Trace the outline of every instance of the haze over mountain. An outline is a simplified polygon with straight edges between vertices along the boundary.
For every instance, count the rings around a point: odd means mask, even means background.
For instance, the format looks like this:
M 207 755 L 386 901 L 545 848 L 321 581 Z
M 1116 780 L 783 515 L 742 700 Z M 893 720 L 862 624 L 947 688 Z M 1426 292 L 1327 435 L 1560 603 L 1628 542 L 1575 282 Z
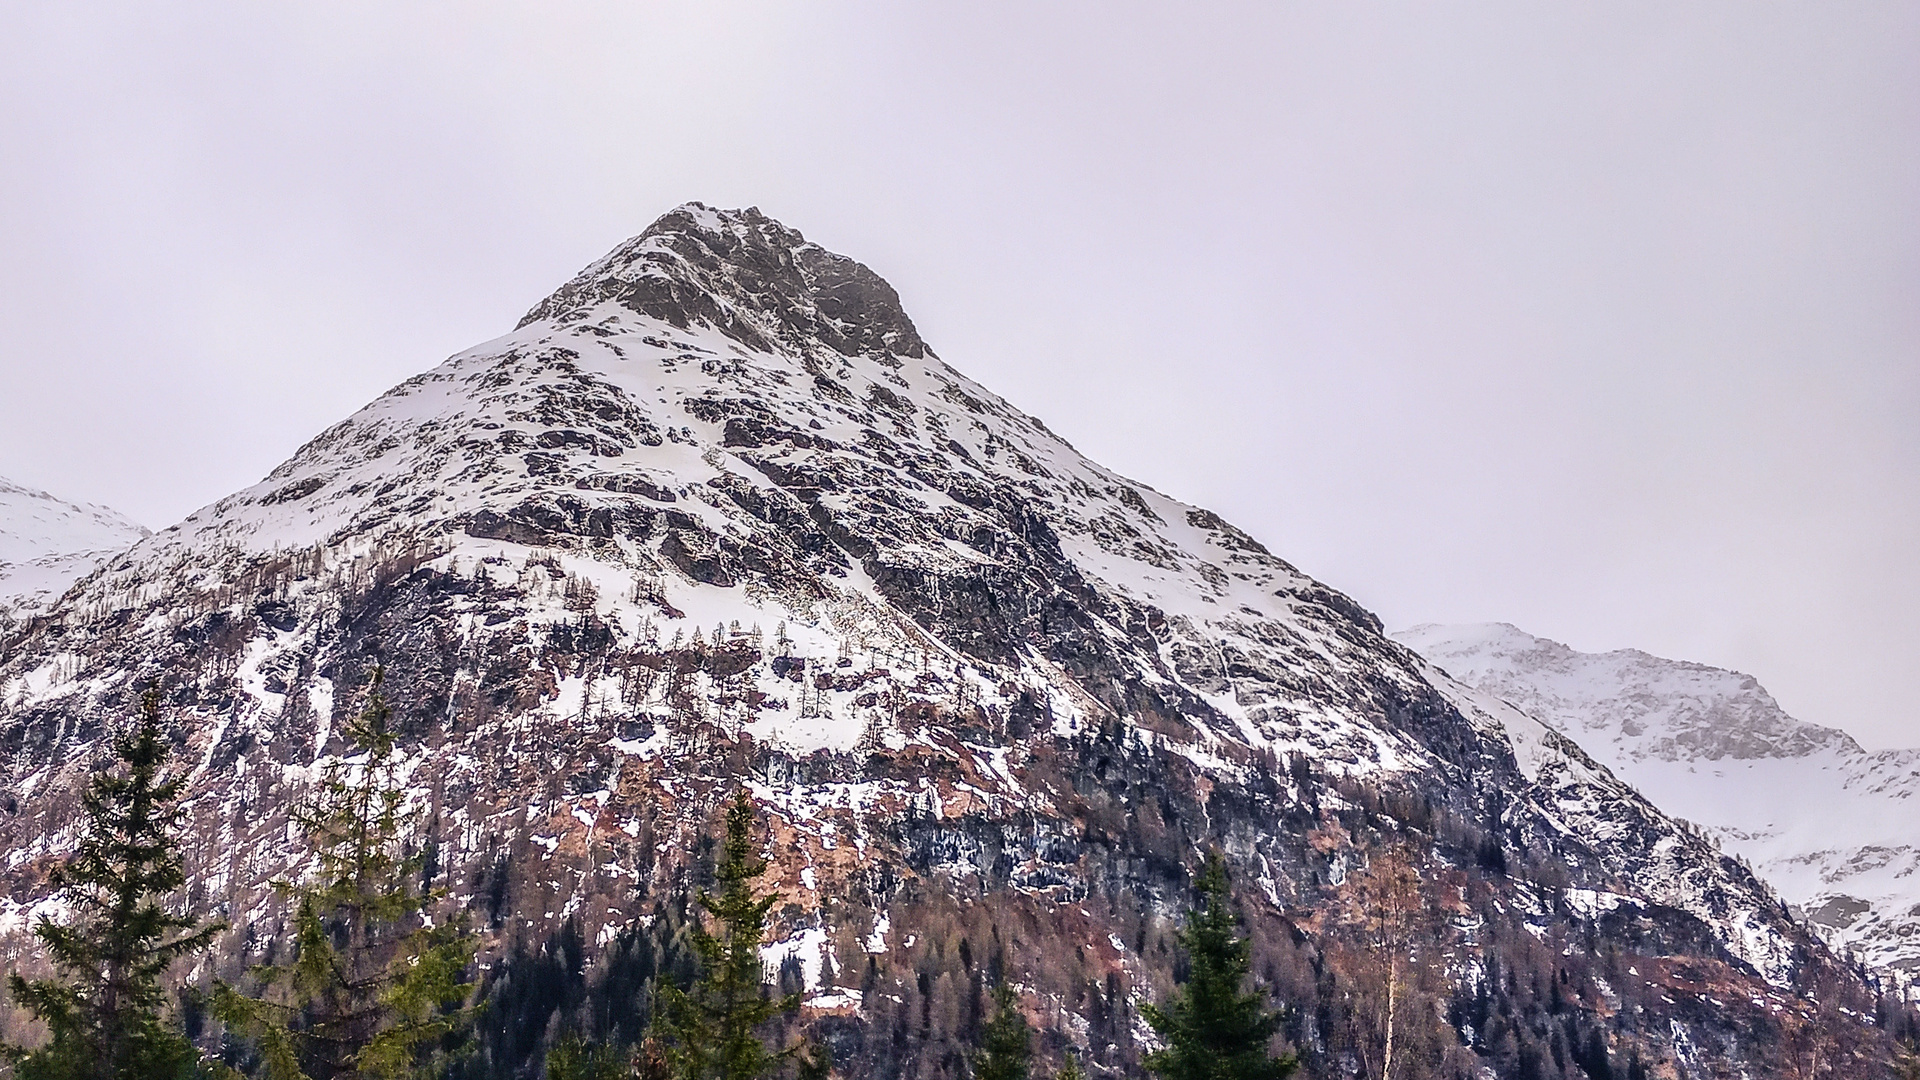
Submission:
M 1414 867 L 1422 915 L 1401 948 L 1423 965 L 1406 1037 L 1436 1076 L 1509 1075 L 1581 1052 L 1696 1075 L 1778 1075 L 1783 1041 L 1810 1038 L 1844 1064 L 1878 1062 L 1887 1050 L 1872 979 L 1834 958 L 1755 877 L 1539 720 L 1442 672 L 1384 634 L 1376 617 L 1220 518 L 1102 468 L 933 353 L 885 280 L 764 215 L 689 204 L 669 213 L 538 303 L 511 333 L 451 357 L 321 433 L 263 480 L 140 542 L 0 646 L 0 775 L 12 796 L 0 817 L 0 932 L 19 932 L 48 905 L 48 872 L 74 840 L 74 792 L 107 729 L 150 687 L 160 690 L 191 766 L 188 896 L 233 923 L 210 967 L 230 973 L 267 954 L 286 925 L 272 882 L 302 865 L 289 813 L 325 763 L 351 751 L 339 733 L 382 670 L 439 885 L 489 931 L 485 960 L 506 970 L 544 942 L 573 941 L 612 985 L 646 986 L 699 877 L 714 806 L 740 785 L 766 810 L 779 905 L 768 950 L 852 1075 L 950 1076 L 989 967 L 1013 978 L 1052 1055 L 1072 1046 L 1103 1072 L 1136 1065 L 1143 1045 L 1135 1006 L 1173 984 L 1171 932 L 1188 899 L 1188 870 L 1210 848 L 1227 856 L 1267 983 L 1296 1004 L 1288 1036 L 1329 1070 L 1358 1062 L 1370 986 L 1367 885 L 1379 864 Z
M 0 626 L 9 618 L 18 620 L 45 609 L 79 579 L 105 560 L 149 535 L 149 530 L 106 507 L 68 502 L 41 491 L 25 488 L 0 477 Z
M 1704 826 L 1729 851 L 1740 855 L 1837 946 L 1854 951 L 1871 963 L 1911 972 L 1920 969 L 1920 777 L 1920 750 L 1864 751 L 1846 732 L 1793 719 L 1750 675 L 1628 650 L 1586 654 L 1503 623 L 1450 626 L 1422 625 L 1393 635 L 1460 680 L 1511 703 L 1562 732 L 1665 810 Z

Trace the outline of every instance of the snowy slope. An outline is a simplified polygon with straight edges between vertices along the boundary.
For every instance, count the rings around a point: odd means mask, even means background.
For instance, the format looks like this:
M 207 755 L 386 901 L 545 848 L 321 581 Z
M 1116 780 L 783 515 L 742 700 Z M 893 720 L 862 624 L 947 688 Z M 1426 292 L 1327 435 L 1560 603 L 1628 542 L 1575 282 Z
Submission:
M 0 478 L 0 620 L 21 618 L 47 608 L 76 581 L 104 561 L 149 535 L 148 530 L 110 509 L 89 504 L 74 504 Z
M 1035 931 L 1185 903 L 1177 869 L 1219 844 L 1274 906 L 1324 905 L 1388 814 L 1356 800 L 1380 792 L 1430 844 L 1436 819 L 1486 844 L 1443 858 L 1552 868 L 1539 879 L 1495 874 L 1490 914 L 1525 919 L 1524 940 L 1588 949 L 1602 922 L 1640 919 L 1632 940 L 1683 952 L 1733 1000 L 1774 1012 L 1832 963 L 1760 883 L 1563 737 L 1388 640 L 1375 617 L 1219 518 L 1109 471 L 933 354 L 881 278 L 761 214 L 688 204 L 581 272 L 504 334 L 405 382 L 312 440 L 272 474 L 116 556 L 0 658 L 0 783 L 23 796 L 0 824 L 0 933 L 42 893 L 41 868 L 71 841 L 69 792 L 101 732 L 147 686 L 163 686 L 192 753 L 196 884 L 237 911 L 272 911 L 271 881 L 299 856 L 285 807 L 344 746 L 338 732 L 377 664 L 409 744 L 416 794 L 442 824 L 436 850 L 471 903 L 489 881 L 520 926 L 577 916 L 593 935 L 631 922 L 630 882 L 648 880 L 702 828 L 713 792 L 741 777 L 782 820 L 782 887 L 797 903 L 781 940 L 855 943 L 907 918 L 879 890 L 906 866 L 937 893 L 1036 906 Z M 1117 920 L 1079 941 L 1125 941 Z M 1648 989 L 1655 1028 L 1670 987 Z M 1474 919 L 1462 919 L 1461 948 L 1478 948 Z
M 1586 654 L 1504 624 L 1428 625 L 1394 634 L 1454 677 L 1514 705 L 1563 732 L 1664 810 L 1704 826 L 1728 851 L 1740 855 L 1835 943 L 1876 964 L 1909 971 L 1920 970 L 1920 795 L 1920 750 L 1867 752 L 1843 732 L 1799 721 L 1785 713 L 1752 676 L 1629 650 Z
M 856 341 L 833 311 L 780 310 L 785 326 L 749 307 L 730 266 L 689 297 L 686 283 L 717 272 L 688 262 L 685 235 L 744 233 L 777 225 L 691 206 L 591 266 L 528 316 L 520 328 L 409 380 L 313 440 L 262 482 L 194 513 L 119 560 L 83 601 L 112 607 L 151 588 L 160 568 L 226 550 L 241 560 L 314 547 L 348 548 L 397 533 L 434 538 L 437 564 L 471 575 L 498 574 L 498 560 L 524 563 L 529 545 L 563 547 L 574 533 L 608 533 L 598 553 L 558 552 L 560 563 L 598 584 L 597 614 L 634 636 L 652 632 L 666 609 L 685 627 L 786 622 L 799 650 L 835 650 L 848 634 L 882 655 L 967 655 L 966 643 L 937 640 L 897 612 L 946 580 L 968 580 L 998 565 L 998 511 L 1018 499 L 1043 514 L 1048 553 L 1119 604 L 1152 607 L 1161 638 L 1139 662 L 1150 679 L 1199 696 L 1208 724 L 1182 734 L 1321 755 L 1353 771 L 1416 769 L 1427 760 L 1410 741 L 1363 719 L 1346 694 L 1311 696 L 1232 677 L 1226 667 L 1248 661 L 1261 673 L 1293 665 L 1327 683 L 1358 683 L 1377 674 L 1408 687 L 1419 677 L 1398 665 L 1363 670 L 1340 634 L 1356 604 L 1300 573 L 1212 513 L 1177 502 L 1089 461 L 1050 431 L 935 357 L 900 314 Z M 849 746 L 861 731 L 857 721 L 772 716 L 755 721 L 799 750 Z M 785 559 L 767 587 L 742 589 L 727 550 L 763 546 Z M 1038 683 L 1060 682 L 1042 658 L 980 648 L 976 658 L 1004 662 Z M 624 525 L 663 514 L 674 537 L 658 559 Z M 1054 707 L 1063 725 L 1084 722 L 1108 710 L 1063 689 Z M 793 522 L 824 522 L 827 555 L 792 550 Z M 872 534 L 884 550 L 855 562 L 833 552 L 842 534 Z M 788 346 L 797 320 L 834 350 Z M 652 287 L 671 293 L 667 319 L 644 314 Z M 852 261 L 806 244 L 800 255 L 858 268 Z M 825 490 L 816 508 L 793 502 L 793 491 Z M 645 597 L 635 598 L 634 570 L 643 567 Z

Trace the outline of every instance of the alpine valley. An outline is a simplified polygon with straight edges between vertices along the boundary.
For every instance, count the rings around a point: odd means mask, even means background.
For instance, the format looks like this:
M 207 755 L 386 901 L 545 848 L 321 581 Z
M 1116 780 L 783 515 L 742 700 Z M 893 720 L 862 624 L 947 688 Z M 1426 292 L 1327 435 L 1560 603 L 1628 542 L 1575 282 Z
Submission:
M 187 904 L 230 925 L 214 953 L 182 979 L 230 976 L 285 947 L 287 911 L 272 882 L 303 870 L 290 811 L 349 746 L 340 734 L 379 667 L 394 708 L 432 884 L 487 935 L 480 961 L 489 1002 L 465 1076 L 538 1076 L 542 1048 L 564 1028 L 614 1043 L 638 1036 L 654 985 L 685 973 L 689 898 L 711 880 L 719 808 L 743 787 L 762 811 L 776 904 L 768 964 L 806 1003 L 792 1024 L 829 1046 L 844 1077 L 962 1077 L 989 987 L 1006 978 L 1038 1033 L 1036 1066 L 1050 1074 L 1070 1048 L 1098 1076 L 1133 1074 L 1151 1038 L 1137 1007 L 1171 989 L 1194 865 L 1211 849 L 1225 854 L 1262 985 L 1289 1010 L 1284 1033 L 1313 1077 L 1379 1076 L 1384 1017 L 1405 1078 L 1877 1077 L 1910 1020 L 1865 967 L 1838 959 L 1745 864 L 1658 808 L 1556 729 L 1389 638 L 1372 615 L 1221 519 L 1108 471 L 934 355 L 883 279 L 759 213 L 685 204 L 563 285 L 506 334 L 412 378 L 315 438 L 269 476 L 116 555 L 0 638 L 0 930 L 10 963 L 31 966 L 30 920 L 58 910 L 48 876 L 76 839 L 78 787 L 103 754 L 103 734 L 157 687 L 190 776 Z M 1378 898 L 1390 866 L 1410 867 L 1416 888 L 1385 922 Z

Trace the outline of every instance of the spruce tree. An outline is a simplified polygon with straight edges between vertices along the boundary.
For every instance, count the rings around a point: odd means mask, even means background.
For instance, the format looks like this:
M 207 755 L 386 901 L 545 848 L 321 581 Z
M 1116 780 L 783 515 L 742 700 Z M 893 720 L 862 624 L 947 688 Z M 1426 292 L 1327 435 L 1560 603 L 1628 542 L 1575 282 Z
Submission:
M 1062 1065 L 1055 1075 L 1055 1080 L 1086 1080 L 1085 1072 L 1081 1066 L 1077 1057 L 1072 1051 L 1067 1051 Z
M 714 921 L 717 932 L 696 921 L 689 934 L 700 963 L 700 971 L 690 988 L 665 987 L 661 992 L 661 1029 L 670 1042 L 669 1055 L 677 1080 L 762 1080 L 801 1048 L 797 1045 L 777 1052 L 767 1047 L 759 1030 L 776 1016 L 798 1010 L 800 994 L 772 997 L 765 993 L 766 973 L 759 950 L 766 932 L 766 917 L 779 894 L 756 894 L 755 885 L 768 866 L 757 854 L 753 834 L 755 808 L 743 790 L 728 809 L 722 860 L 717 872 L 718 896 L 702 891 L 698 904 Z
M 1142 1005 L 1142 1015 L 1166 1045 L 1142 1059 L 1146 1069 L 1165 1080 L 1280 1080 L 1293 1072 L 1298 1062 L 1293 1056 L 1273 1057 L 1267 1049 L 1282 1020 L 1279 1013 L 1266 1009 L 1260 992 L 1241 992 L 1250 971 L 1250 943 L 1238 934 L 1238 918 L 1230 909 L 1225 864 L 1217 852 L 1209 854 L 1198 884 L 1204 903 L 1191 912 L 1178 940 L 1190 959 L 1191 973 L 1185 985 L 1172 992 L 1159 1006 Z
M 269 1080 L 384 1080 L 424 1074 L 431 1064 L 436 1045 L 471 1023 L 469 967 L 475 951 L 473 936 L 458 922 L 429 925 L 428 912 L 441 893 L 418 887 L 424 867 L 423 854 L 407 851 L 403 835 L 411 819 L 404 813 L 390 709 L 380 690 L 384 672 L 376 668 L 362 712 L 346 726 L 358 760 L 330 763 L 312 799 L 294 814 L 314 854 L 314 868 L 305 884 L 280 886 L 294 906 L 292 957 L 286 963 L 253 968 L 265 991 L 252 998 L 223 983 L 215 989 L 214 1012 L 231 1027 L 254 1040 Z
M 1013 989 L 1003 980 L 992 993 L 996 1011 L 982 1028 L 977 1047 L 970 1060 L 973 1080 L 1029 1080 L 1031 1053 L 1031 1030 L 1024 1015 L 1020 1012 Z
M 193 1074 L 198 1057 L 190 1042 L 162 1017 L 162 975 L 178 958 L 206 947 L 221 927 L 168 911 L 160 901 L 186 881 L 177 839 L 181 810 L 175 805 L 186 779 L 181 774 L 163 775 L 169 752 L 161 730 L 157 694 L 147 693 L 138 724 L 111 739 L 117 767 L 94 773 L 82 800 L 85 818 L 77 853 L 53 874 L 76 916 L 64 926 L 43 918 L 35 928 L 61 978 L 28 981 L 15 974 L 8 979 L 15 999 L 47 1027 L 51 1040 L 37 1051 L 7 1048 L 20 1080 L 152 1080 Z

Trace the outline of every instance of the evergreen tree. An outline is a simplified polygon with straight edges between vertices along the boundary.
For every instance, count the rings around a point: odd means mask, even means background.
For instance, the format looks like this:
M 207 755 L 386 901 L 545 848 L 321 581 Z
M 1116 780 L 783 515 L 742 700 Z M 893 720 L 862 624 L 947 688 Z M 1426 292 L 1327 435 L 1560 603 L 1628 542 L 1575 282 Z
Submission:
M 1250 971 L 1250 943 L 1238 934 L 1238 918 L 1230 909 L 1225 863 L 1217 853 L 1210 853 L 1198 883 L 1204 904 L 1192 911 L 1178 938 L 1192 965 L 1189 979 L 1160 1005 L 1142 1005 L 1142 1015 L 1166 1045 L 1142 1059 L 1146 1069 L 1165 1080 L 1280 1080 L 1293 1072 L 1298 1060 L 1291 1055 L 1274 1058 L 1267 1049 L 1282 1020 L 1279 1013 L 1265 1009 L 1261 993 L 1240 990 Z
M 1608 1051 L 1604 1034 L 1599 1025 L 1588 1029 L 1583 1044 L 1569 1038 L 1569 1047 L 1581 1047 L 1575 1055 L 1575 1061 L 1587 1074 L 1590 1080 L 1614 1080 L 1615 1074 Z
M 417 887 L 425 869 L 423 855 L 406 851 L 402 834 L 410 820 L 403 810 L 390 708 L 379 690 L 384 673 L 376 668 L 363 710 L 345 729 L 361 760 L 330 764 L 312 800 L 294 814 L 314 852 L 315 866 L 307 884 L 281 886 L 294 903 L 293 955 L 287 962 L 253 969 L 265 991 L 251 998 L 222 983 L 213 1002 L 218 1017 L 256 1042 L 266 1075 L 272 1080 L 384 1080 L 425 1074 L 437 1045 L 470 1025 L 468 969 L 476 948 L 471 934 L 459 923 L 428 924 L 427 912 L 441 894 Z
M 716 923 L 717 933 L 698 923 L 690 928 L 690 939 L 700 962 L 700 972 L 690 988 L 665 987 L 661 993 L 660 1027 L 670 1042 L 669 1054 L 677 1080 L 760 1080 L 801 1049 L 797 1045 L 775 1053 L 764 1042 L 758 1030 L 775 1017 L 798 1009 L 800 994 L 772 997 L 763 991 L 768 980 L 759 950 L 766 931 L 766 916 L 779 894 L 758 895 L 753 887 L 768 865 L 755 853 L 753 804 L 742 790 L 726 813 L 727 834 L 717 875 L 718 896 L 702 891 L 698 904 Z
M 1067 1051 L 1062 1065 L 1055 1075 L 1055 1080 L 1085 1080 L 1085 1073 L 1080 1064 L 1076 1055 L 1072 1051 Z
M 117 768 L 95 772 L 82 801 L 85 818 L 77 853 L 53 875 L 77 916 L 66 926 L 42 919 L 35 929 L 62 978 L 28 981 L 15 974 L 9 980 L 14 998 L 49 1029 L 51 1040 L 38 1051 L 7 1047 L 19 1080 L 150 1080 L 193 1074 L 199 1056 L 188 1041 L 162 1018 L 162 975 L 176 959 L 206 947 L 221 927 L 167 911 L 160 900 L 183 885 L 185 876 L 176 838 L 181 812 L 176 805 L 185 777 L 161 775 L 169 755 L 160 727 L 157 694 L 147 693 L 138 724 L 112 738 Z
M 621 1080 L 630 1074 L 627 1058 L 614 1048 L 607 1046 L 587 1046 L 575 1032 L 569 1031 L 545 1057 L 546 1080 Z
M 993 995 L 995 1009 L 990 1019 L 982 1027 L 977 1047 L 970 1060 L 974 1080 L 1029 1080 L 1031 1053 L 1031 1030 L 1025 1017 L 1019 1010 L 1013 989 L 1003 979 L 995 988 Z

